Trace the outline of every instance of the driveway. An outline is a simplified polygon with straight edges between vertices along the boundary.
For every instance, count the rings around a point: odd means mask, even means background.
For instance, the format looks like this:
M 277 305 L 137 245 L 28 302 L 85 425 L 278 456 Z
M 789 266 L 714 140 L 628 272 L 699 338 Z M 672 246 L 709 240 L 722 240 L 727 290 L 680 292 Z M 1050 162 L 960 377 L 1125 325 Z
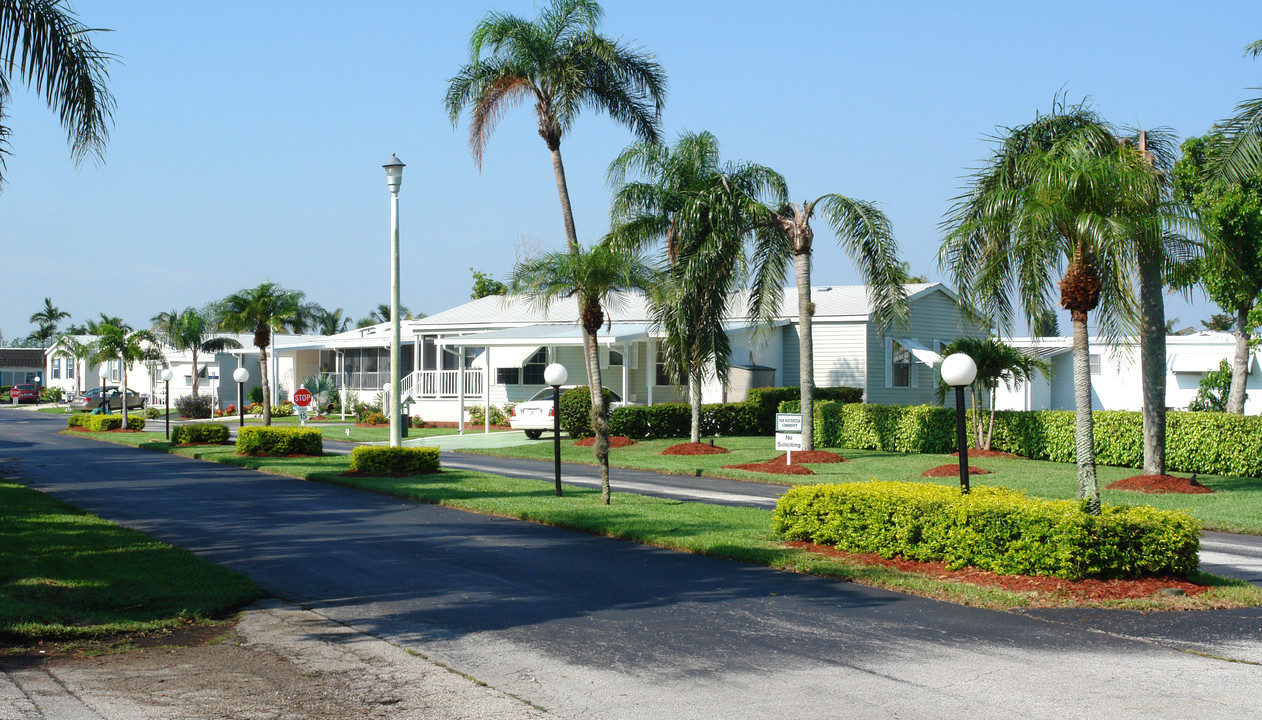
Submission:
M 1262 662 L 1262 612 L 1163 613 L 1157 623 L 1140 613 L 998 612 L 962 607 L 844 583 L 661 550 L 520 522 L 478 515 L 54 434 L 60 422 L 0 415 L 0 453 L 34 487 L 250 575 L 270 592 L 359 631 L 387 639 L 567 718 L 957 718 L 1064 717 L 1235 718 L 1262 715 L 1258 662 Z M 1188 649 L 1245 661 L 1234 662 L 1193 654 Z

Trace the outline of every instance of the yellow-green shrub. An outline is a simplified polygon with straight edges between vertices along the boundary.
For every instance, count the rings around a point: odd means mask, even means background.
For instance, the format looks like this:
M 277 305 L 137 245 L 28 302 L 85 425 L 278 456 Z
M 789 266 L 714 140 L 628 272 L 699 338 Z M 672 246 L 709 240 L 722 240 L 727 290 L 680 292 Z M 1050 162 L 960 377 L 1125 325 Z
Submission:
M 81 414 L 79 415 L 71 415 L 68 419 L 68 427 L 80 427 L 88 431 L 98 432 L 119 429 L 123 428 L 123 418 L 122 414 L 114 415 L 103 415 Z M 136 415 L 128 415 L 127 429 L 136 430 L 143 430 L 146 422 L 144 418 Z
M 315 428 L 275 427 L 240 427 L 236 446 L 237 452 L 248 455 L 269 455 L 278 456 L 301 455 L 319 456 L 323 454 L 321 432 Z
M 1136 507 L 1106 505 L 1098 517 L 1085 513 L 1078 502 L 1041 500 L 1004 488 L 980 487 L 964 496 L 955 488 L 936 484 L 874 481 L 870 482 L 793 487 L 777 503 L 773 522 L 775 531 L 785 538 L 833 546 L 848 552 L 868 552 L 920 561 L 941 561 L 953 568 L 971 566 L 1003 574 L 1043 575 L 1073 579 L 1188 575 L 1198 567 L 1199 524 L 1188 515 L 1144 506 Z
M 230 435 L 228 426 L 221 423 L 197 423 L 178 426 L 171 430 L 171 443 L 176 444 L 193 444 L 197 443 L 216 444 L 226 444 Z
M 434 473 L 440 470 L 438 447 L 399 447 L 377 446 L 358 446 L 353 449 L 350 458 L 350 470 L 367 475 L 397 476 Z

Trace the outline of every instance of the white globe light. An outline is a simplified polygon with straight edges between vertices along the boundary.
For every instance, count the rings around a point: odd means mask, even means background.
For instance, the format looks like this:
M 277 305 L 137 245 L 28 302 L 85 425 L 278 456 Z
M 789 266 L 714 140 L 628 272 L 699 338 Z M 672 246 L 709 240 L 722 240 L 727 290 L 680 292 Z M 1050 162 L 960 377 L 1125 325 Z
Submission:
M 568 373 L 565 367 L 557 362 L 549 365 L 545 368 L 544 375 L 545 382 L 549 385 L 556 387 L 564 384 L 568 378 Z
M 237 368 L 233 373 L 233 380 L 239 383 L 246 383 L 249 379 L 250 375 L 247 369 L 243 368 Z
M 944 382 L 953 387 L 966 386 L 970 384 L 976 379 L 977 367 L 973 359 L 964 353 L 955 353 L 945 358 L 942 363 L 941 374 Z
M 169 382 L 173 376 L 173 371 L 169 368 L 164 368 L 161 374 L 161 379 L 165 382 Z

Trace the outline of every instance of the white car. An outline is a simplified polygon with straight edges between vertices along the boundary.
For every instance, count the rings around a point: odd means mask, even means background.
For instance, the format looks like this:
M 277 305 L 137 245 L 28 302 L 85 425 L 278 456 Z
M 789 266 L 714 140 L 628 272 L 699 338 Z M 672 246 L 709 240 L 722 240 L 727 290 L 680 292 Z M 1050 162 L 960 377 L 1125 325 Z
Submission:
M 515 430 L 522 430 L 529 439 L 539 439 L 544 431 L 551 431 L 554 427 L 554 412 L 553 389 L 549 387 L 540 391 L 528 401 L 521 402 L 514 406 L 508 423 Z M 611 397 L 610 410 L 631 404 L 622 402 L 617 393 L 606 388 Z M 559 390 L 563 393 L 576 386 L 562 386 Z

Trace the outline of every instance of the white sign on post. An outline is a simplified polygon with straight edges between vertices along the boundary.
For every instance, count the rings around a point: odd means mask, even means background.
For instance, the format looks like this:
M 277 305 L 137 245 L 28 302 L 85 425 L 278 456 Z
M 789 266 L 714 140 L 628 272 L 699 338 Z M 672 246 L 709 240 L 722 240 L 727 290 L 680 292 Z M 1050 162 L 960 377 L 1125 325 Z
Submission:
M 796 450 L 801 451 L 803 447 L 802 432 L 803 426 L 801 414 L 785 413 L 776 413 L 776 436 L 775 449 L 787 451 L 786 464 L 791 464 L 792 451 Z
M 776 433 L 776 439 L 775 450 L 791 451 L 796 450 L 801 451 L 803 447 L 802 433 Z
M 776 433 L 799 433 L 803 430 L 802 414 L 784 413 L 777 413 L 776 418 Z

